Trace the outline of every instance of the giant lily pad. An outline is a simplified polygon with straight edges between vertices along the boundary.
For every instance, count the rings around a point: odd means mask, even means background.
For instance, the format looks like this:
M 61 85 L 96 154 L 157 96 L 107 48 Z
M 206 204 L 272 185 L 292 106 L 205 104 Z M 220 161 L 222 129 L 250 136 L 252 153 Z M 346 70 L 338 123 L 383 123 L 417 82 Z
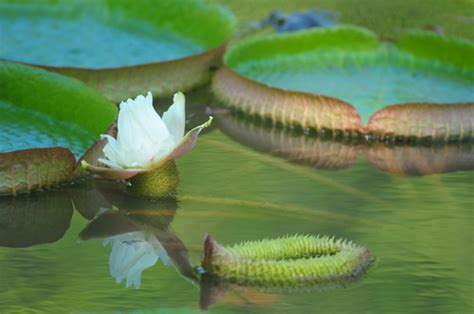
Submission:
M 242 41 L 230 48 L 225 56 L 225 66 L 214 76 L 213 87 L 214 93 L 227 104 L 248 113 L 258 115 L 286 125 L 297 125 L 319 131 L 326 129 L 351 133 L 358 132 L 380 136 L 387 139 L 397 138 L 408 139 L 429 139 L 441 141 L 465 140 L 474 138 L 472 122 L 474 118 L 474 64 L 472 60 L 474 45 L 470 42 L 429 33 L 411 33 L 402 35 L 397 43 L 380 43 L 375 34 L 364 29 L 347 27 L 304 31 L 283 35 L 259 36 Z M 400 104 L 396 106 L 384 107 L 393 104 Z
M 117 111 L 115 105 L 79 81 L 56 74 L 26 66 L 7 62 L 0 62 L 0 107 L 2 111 L 0 118 L 0 194 L 15 194 L 50 187 L 75 180 L 79 174 L 76 170 L 76 157 L 80 157 L 94 141 L 112 123 Z
M 233 15 L 219 7 L 196 0 L 175 1 L 171 0 L 159 1 L 140 0 L 134 1 L 121 0 L 117 1 L 100 0 L 96 1 L 24 1 L 0 0 L 0 27 L 2 31 L 0 57 L 6 59 L 38 66 L 82 80 L 116 102 L 150 91 L 156 96 L 169 94 L 178 90 L 186 90 L 205 82 L 210 76 L 210 69 L 219 64 L 227 40 L 231 37 L 235 25 Z

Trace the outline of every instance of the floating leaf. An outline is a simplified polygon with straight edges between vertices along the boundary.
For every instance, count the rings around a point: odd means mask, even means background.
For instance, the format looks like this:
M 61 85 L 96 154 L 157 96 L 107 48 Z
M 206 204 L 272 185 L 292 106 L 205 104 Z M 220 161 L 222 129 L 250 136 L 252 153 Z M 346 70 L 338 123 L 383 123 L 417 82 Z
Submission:
M 396 105 L 386 107 L 376 112 L 370 119 L 368 125 L 368 129 L 369 133 L 379 136 L 387 140 L 393 140 L 394 137 L 400 137 L 405 141 L 412 139 L 426 139 L 430 141 L 445 142 L 459 142 L 474 139 L 474 130 L 473 126 L 474 116 L 474 102 L 469 103 L 447 104 L 419 103 L 415 103 Z
M 82 80 L 116 102 L 150 91 L 156 96 L 169 94 L 179 90 L 185 91 L 208 80 L 211 73 L 210 69 L 219 65 L 226 43 L 233 33 L 235 22 L 233 15 L 219 6 L 196 0 L 175 1 L 171 0 L 157 1 L 144 0 L 130 1 L 125 0 L 113 1 L 81 1 L 72 3 L 49 0 L 45 1 L 23 1 L 1 0 L 0 27 L 2 31 L 2 47 L 0 58 L 34 65 Z
M 42 70 L 7 62 L 0 62 L 0 105 L 4 110 L 1 116 L 0 149 L 0 194 L 14 194 L 53 187 L 61 183 L 74 181 L 81 173 L 76 171 L 76 158 L 70 149 L 80 156 L 93 141 L 114 119 L 117 111 L 115 105 L 78 81 Z
M 66 183 L 70 183 L 77 178 L 75 173 L 76 167 L 76 161 L 74 156 L 68 149 L 57 147 L 46 149 L 31 149 L 18 151 L 7 153 L 0 153 L 0 195 L 16 194 L 41 189 L 46 189 Z
M 209 274 L 217 276 L 226 281 L 237 284 L 264 288 L 289 289 L 302 289 L 330 285 L 343 285 L 361 277 L 371 266 L 374 260 L 367 248 L 347 241 L 328 237 L 310 236 L 302 236 L 298 235 L 245 243 L 229 247 L 223 247 L 208 234 L 204 240 L 204 256 L 201 264 Z
M 214 92 L 219 99 L 250 115 L 255 115 L 285 125 L 298 126 L 305 129 L 311 128 L 317 131 L 341 131 L 355 135 L 363 133 L 365 129 L 357 112 L 352 106 L 335 98 L 305 93 L 292 92 L 264 85 L 241 76 L 227 67 L 222 67 L 214 77 L 213 86 Z
M 466 115 L 466 120 L 474 119 L 474 67 L 470 57 L 474 54 L 474 46 L 471 42 L 425 33 L 406 34 L 400 39 L 400 43 L 378 43 L 375 35 L 363 29 L 352 27 L 338 27 L 331 29 L 322 29 L 303 31 L 285 35 L 257 36 L 237 43 L 226 52 L 224 67 L 218 71 L 213 81 L 213 91 L 224 103 L 252 115 L 257 115 L 285 125 L 299 125 L 317 130 L 326 129 L 333 131 L 351 131 L 382 135 L 394 131 L 393 136 L 413 136 L 398 129 L 393 130 L 381 120 L 379 124 L 369 123 L 367 130 L 363 125 L 358 113 L 366 123 L 372 114 L 390 104 L 405 103 L 430 103 L 432 107 L 426 107 L 432 117 L 423 121 L 423 128 L 438 128 L 446 119 L 446 112 L 452 112 L 454 116 Z M 473 126 L 469 123 L 459 124 L 450 124 L 448 129 L 414 135 L 444 141 L 452 137 L 468 139 L 473 137 Z M 406 123 L 414 126 L 420 122 L 409 114 L 413 108 L 401 105 L 399 111 L 394 112 L 393 119 L 409 119 Z M 449 109 L 436 110 L 441 104 Z M 452 103 L 466 103 L 453 106 Z

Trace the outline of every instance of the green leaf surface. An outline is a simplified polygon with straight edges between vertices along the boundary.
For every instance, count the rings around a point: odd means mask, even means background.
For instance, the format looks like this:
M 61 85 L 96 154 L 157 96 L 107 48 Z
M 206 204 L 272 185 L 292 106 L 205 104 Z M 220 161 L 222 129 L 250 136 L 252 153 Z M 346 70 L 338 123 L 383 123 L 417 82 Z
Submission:
M 52 187 L 61 183 L 73 181 L 76 177 L 76 157 L 81 156 L 100 134 L 104 132 L 114 119 L 117 111 L 116 106 L 81 82 L 42 70 L 7 62 L 0 62 L 0 108 L 3 112 L 0 116 L 0 194 L 14 194 Z
M 133 1 L 109 1 L 105 0 L 95 1 L 21 1 L 1 0 L 0 5 L 2 18 L 0 24 L 3 30 L 1 56 L 6 59 L 40 65 L 64 67 L 101 68 L 118 67 L 177 59 L 203 52 L 208 49 L 221 45 L 232 33 L 232 15 L 219 7 L 194 0 L 178 1 L 151 1 L 147 0 Z
M 332 29 L 317 29 L 282 35 L 260 36 L 241 41 L 229 49 L 225 56 L 226 68 L 219 72 L 214 83 L 214 89 L 217 95 L 227 103 L 245 111 L 244 104 L 251 104 L 253 113 L 259 114 L 267 104 L 261 101 L 264 91 L 275 97 L 272 102 L 278 108 L 266 108 L 267 111 L 283 111 L 283 105 L 279 99 L 293 94 L 293 106 L 302 107 L 295 99 L 305 94 L 313 94 L 334 97 L 354 106 L 365 124 L 374 113 L 388 105 L 406 103 L 455 103 L 470 102 L 463 115 L 471 119 L 474 115 L 474 68 L 472 60 L 474 49 L 472 42 L 429 33 L 417 32 L 403 35 L 398 43 L 379 43 L 375 35 L 369 31 L 354 27 L 344 26 Z M 233 76 L 239 75 L 249 81 L 246 94 L 252 93 L 253 99 L 248 99 L 244 102 L 232 93 L 232 89 L 239 89 L 240 94 L 244 93 L 239 85 L 235 87 L 237 79 L 229 79 L 231 74 L 222 74 L 230 68 Z M 334 106 L 325 104 L 321 101 L 308 100 L 316 107 L 327 109 L 335 127 L 342 120 Z M 444 140 L 453 134 L 458 137 L 462 133 L 472 133 L 472 125 L 467 129 L 451 125 L 455 132 L 434 134 L 436 139 Z M 434 116 L 428 123 L 435 128 L 441 128 L 443 117 Z M 431 132 L 420 134 L 405 134 L 403 130 L 396 130 L 395 135 L 410 136 L 431 136 Z M 321 122 L 316 121 L 308 126 L 317 129 L 321 127 Z M 409 121 L 413 126 L 417 123 L 416 117 L 410 116 Z M 285 120 L 277 117 L 277 121 L 287 124 Z M 383 128 L 375 131 L 383 133 Z
M 66 122 L 58 128 L 70 125 L 74 127 L 79 126 L 83 129 L 81 135 L 87 134 L 89 138 L 85 139 L 91 141 L 103 133 L 112 122 L 117 112 L 116 106 L 106 99 L 77 80 L 71 79 L 42 70 L 7 62 L 0 62 L 0 105 L 10 112 L 8 117 L 3 114 L 1 118 L 2 124 L 12 119 L 15 114 L 20 119 L 29 119 L 29 123 L 33 126 L 37 123 L 42 123 L 46 131 L 49 125 L 57 129 L 57 122 Z M 63 133 L 69 132 L 73 133 L 76 129 L 71 130 L 59 130 Z M 30 116 L 32 112 L 38 112 L 40 116 Z M 92 143 L 88 142 L 82 148 L 86 148 Z M 49 118 L 54 119 L 47 122 L 43 121 Z M 2 137 L 2 143 L 8 141 Z M 2 146 L 1 151 L 6 151 Z M 61 143 L 53 143 L 57 145 Z
M 185 90 L 205 82 L 210 76 L 209 68 L 218 64 L 223 51 L 223 45 L 232 35 L 235 23 L 233 15 L 219 6 L 196 0 L 175 1 L 171 0 L 159 1 L 144 0 L 134 1 L 87 0 L 83 1 L 68 0 L 26 1 L 0 0 L 0 26 L 2 30 L 0 58 L 38 66 L 83 80 L 116 102 L 151 91 L 157 96 L 181 90 Z

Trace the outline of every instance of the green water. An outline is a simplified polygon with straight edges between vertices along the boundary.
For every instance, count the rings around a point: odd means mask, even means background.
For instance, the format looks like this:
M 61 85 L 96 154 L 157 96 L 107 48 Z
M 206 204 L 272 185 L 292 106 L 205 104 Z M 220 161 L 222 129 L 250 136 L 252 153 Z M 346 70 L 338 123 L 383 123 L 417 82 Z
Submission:
M 190 40 L 164 29 L 160 30 L 149 26 L 131 21 L 123 22 L 126 26 L 102 22 L 93 18 L 86 16 L 74 19 L 65 19 L 46 17 L 13 17 L 0 15 L 0 28 L 2 32 L 0 39 L 0 58 L 27 63 L 61 67 L 110 68 L 165 61 L 189 56 L 206 50 Z
M 76 125 L 51 118 L 49 115 L 16 106 L 4 101 L 0 101 L 0 152 L 5 152 L 22 149 L 60 146 L 67 147 L 79 158 L 94 142 L 94 139 L 91 133 Z
M 125 283 L 117 284 L 109 271 L 110 245 L 104 246 L 101 238 L 78 242 L 78 235 L 100 209 L 115 206 L 123 210 L 137 210 L 143 224 L 154 226 L 162 238 L 181 241 L 185 248 L 179 248 L 179 253 L 187 250 L 193 264 L 199 264 L 204 233 L 208 232 L 224 244 L 229 244 L 296 233 L 334 235 L 367 245 L 377 259 L 377 266 L 363 279 L 345 288 L 299 293 L 257 291 L 251 288 L 228 292 L 208 309 L 212 313 L 298 313 L 311 312 L 316 308 L 323 313 L 346 312 L 471 312 L 473 307 L 472 213 L 474 180 L 471 146 L 458 147 L 461 157 L 447 158 L 452 170 L 465 170 L 422 176 L 404 176 L 380 170 L 362 154 L 354 154 L 352 150 L 364 152 L 360 147 L 343 150 L 333 148 L 343 144 L 307 145 L 314 140 L 299 141 L 294 138 L 290 147 L 284 132 L 266 133 L 257 127 L 246 128 L 248 135 L 239 131 L 239 125 L 228 122 L 225 128 L 215 126 L 202 135 L 195 150 L 177 161 L 181 179 L 177 204 L 172 205 L 132 198 L 120 191 L 122 186 L 94 188 L 87 182 L 58 192 L 38 193 L 14 199 L 2 198 L 0 204 L 0 301 L 1 312 L 27 309 L 43 312 L 94 312 L 181 309 L 185 312 L 198 309 L 200 288 L 181 277 L 172 267 L 164 267 L 160 261 L 143 272 L 140 289 L 125 288 Z M 315 158 L 330 160 L 351 160 L 345 167 L 306 166 L 278 157 L 286 146 L 291 153 L 298 149 Z M 128 229 L 116 222 L 100 226 L 95 232 L 109 235 Z M 273 136 L 272 146 L 262 148 L 255 139 L 263 135 Z M 400 153 L 397 162 L 422 163 L 430 158 L 404 159 L 408 154 Z M 249 147 L 248 136 L 253 134 L 253 148 Z M 455 167 L 464 163 L 463 169 Z

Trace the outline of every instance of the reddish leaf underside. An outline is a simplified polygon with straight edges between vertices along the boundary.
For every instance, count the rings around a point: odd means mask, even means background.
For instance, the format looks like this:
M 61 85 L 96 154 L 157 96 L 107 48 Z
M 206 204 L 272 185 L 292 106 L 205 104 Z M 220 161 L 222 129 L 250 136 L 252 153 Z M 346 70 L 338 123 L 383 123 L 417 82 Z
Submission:
M 220 65 L 222 56 L 227 44 L 222 44 L 221 46 L 204 52 L 200 54 L 175 60 L 132 66 L 102 69 L 92 69 L 65 67 L 61 67 L 41 66 L 41 68 L 80 80 L 98 91 L 109 99 L 117 103 L 131 97 L 152 91 L 155 97 L 168 95 L 174 93 L 178 90 L 185 91 L 205 83 L 210 79 L 211 73 L 209 69 Z
M 377 134 L 381 136 L 397 136 L 405 138 L 429 138 L 435 141 L 439 141 L 444 142 L 469 140 L 474 138 L 474 103 L 465 103 L 440 104 L 432 103 L 411 103 L 395 105 L 386 107 L 376 112 L 370 119 L 368 123 L 368 132 L 372 134 Z
M 38 148 L 22 150 L 5 153 L 0 153 L 0 195 L 5 195 L 25 193 L 40 189 L 48 189 L 57 185 L 71 182 L 77 178 L 76 169 L 76 161 L 74 155 L 69 149 L 61 147 L 54 147 L 50 148 Z
M 83 161 L 92 166 L 100 166 L 99 158 L 103 158 L 104 156 L 103 150 L 107 143 L 107 139 L 103 138 L 98 140 L 83 154 L 79 160 L 79 165 L 81 165 Z M 115 121 L 107 130 L 105 133 L 114 137 L 118 136 L 117 135 L 117 124 Z M 84 176 L 88 175 L 88 171 L 81 166 L 77 167 L 77 172 L 79 176 Z
M 229 105 L 251 115 L 257 115 L 285 125 L 295 125 L 310 129 L 321 130 L 340 131 L 350 133 L 365 133 L 365 128 L 357 111 L 353 106 L 335 98 L 314 94 L 290 91 L 272 87 L 246 78 L 235 72 L 227 66 L 223 66 L 216 74 L 213 80 L 212 88 L 215 95 Z
M 191 151 L 194 147 L 197 142 L 198 137 L 201 131 L 205 128 L 210 126 L 213 119 L 212 115 L 206 122 L 190 130 L 184 137 L 181 141 L 179 145 L 165 158 L 165 162 L 166 161 L 178 158 Z

